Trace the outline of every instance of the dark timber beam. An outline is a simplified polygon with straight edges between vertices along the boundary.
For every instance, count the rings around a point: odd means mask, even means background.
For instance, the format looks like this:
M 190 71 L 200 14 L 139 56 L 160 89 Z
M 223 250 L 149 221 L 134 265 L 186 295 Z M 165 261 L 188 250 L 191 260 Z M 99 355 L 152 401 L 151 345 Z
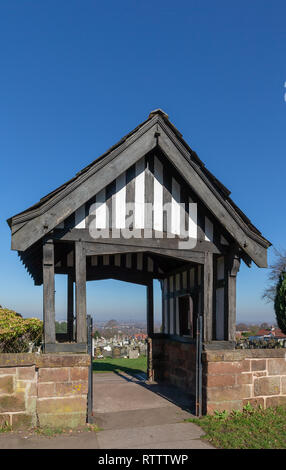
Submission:
M 149 381 L 153 381 L 153 363 L 152 340 L 152 336 L 154 333 L 154 311 L 153 288 L 153 282 L 149 282 L 147 286 L 147 333 L 148 337 L 147 350 L 147 377 Z
M 228 327 L 228 341 L 235 341 L 236 325 L 236 286 L 237 274 L 239 270 L 240 266 L 240 260 L 238 256 L 234 254 L 230 254 L 228 258 L 227 281 L 227 313 L 228 313 L 227 317 Z
M 154 310 L 153 291 L 153 283 L 151 280 L 147 285 L 147 332 L 148 336 L 149 336 L 153 335 L 154 331 Z
M 205 261 L 204 265 L 203 294 L 204 295 L 203 302 L 203 309 L 204 331 L 204 341 L 211 341 L 213 334 L 212 330 L 213 314 L 213 257 L 212 253 L 205 253 Z
M 53 238 L 62 241 L 74 242 L 81 240 L 88 243 L 87 250 L 92 249 L 96 246 L 99 251 L 101 250 L 105 252 L 97 254 L 114 253 L 114 247 L 118 246 L 122 246 L 122 251 L 126 245 L 129 251 L 134 251 L 133 249 L 141 247 L 146 249 L 150 248 L 163 249 L 194 253 L 202 253 L 206 251 L 218 254 L 221 254 L 227 251 L 227 248 L 217 246 L 213 243 L 208 241 L 190 238 L 192 248 L 179 244 L 186 241 L 188 239 L 180 239 L 179 237 L 163 232 L 152 231 L 152 237 L 148 238 L 144 236 L 144 231 L 140 229 L 135 229 L 129 237 L 128 233 L 123 231 L 123 235 L 119 230 L 113 232 L 111 231 L 107 233 L 107 236 L 95 238 L 90 234 L 88 229 L 72 229 L 68 231 L 60 230 L 56 230 L 53 235 Z
M 74 314 L 74 302 L 73 281 L 73 276 L 70 274 L 68 274 L 67 279 L 67 329 L 68 339 L 70 342 L 73 341 L 73 334 Z
M 49 239 L 44 241 L 43 246 L 43 309 L 44 331 L 44 345 L 55 343 L 56 342 L 55 329 L 55 292 L 54 269 L 54 245 L 53 240 Z
M 86 311 L 86 260 L 85 247 L 83 242 L 75 242 L 75 272 L 76 294 L 76 343 L 87 343 L 87 334 Z

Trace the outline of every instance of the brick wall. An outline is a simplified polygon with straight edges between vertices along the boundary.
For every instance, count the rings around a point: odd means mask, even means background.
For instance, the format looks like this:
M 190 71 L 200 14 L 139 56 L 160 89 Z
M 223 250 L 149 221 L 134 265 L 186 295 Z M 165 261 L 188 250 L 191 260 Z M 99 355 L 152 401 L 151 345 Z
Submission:
M 15 428 L 40 425 L 76 427 L 85 424 L 86 420 L 88 381 L 88 368 L 90 361 L 89 355 L 55 354 L 0 354 L 0 425 L 7 423 Z
M 154 380 L 162 382 L 167 382 L 177 386 L 195 397 L 195 391 L 196 383 L 195 378 L 196 356 L 196 348 L 194 343 L 186 343 L 168 339 L 166 338 L 152 338 L 153 356 Z
M 260 405 L 264 408 L 286 404 L 286 354 L 285 349 L 255 349 L 251 350 L 215 351 L 203 352 L 203 386 L 204 408 L 204 413 L 211 413 L 215 410 L 221 411 L 224 410 L 240 409 L 249 402 L 254 406 Z

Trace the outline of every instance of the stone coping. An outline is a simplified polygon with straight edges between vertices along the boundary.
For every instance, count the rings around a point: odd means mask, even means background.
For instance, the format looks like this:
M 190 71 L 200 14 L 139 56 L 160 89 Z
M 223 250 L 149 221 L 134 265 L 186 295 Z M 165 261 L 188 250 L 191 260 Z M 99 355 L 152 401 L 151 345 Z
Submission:
M 80 354 L 62 353 L 54 354 L 20 353 L 0 353 L 0 367 L 30 366 L 34 365 L 38 368 L 45 367 L 84 367 L 90 365 L 90 355 L 86 354 Z
M 270 358 L 286 358 L 286 348 L 281 348 L 279 349 L 257 349 L 235 350 L 225 350 L 209 351 L 203 352 L 202 357 L 203 362 L 220 362 L 224 361 L 229 362 L 241 361 L 245 359 Z

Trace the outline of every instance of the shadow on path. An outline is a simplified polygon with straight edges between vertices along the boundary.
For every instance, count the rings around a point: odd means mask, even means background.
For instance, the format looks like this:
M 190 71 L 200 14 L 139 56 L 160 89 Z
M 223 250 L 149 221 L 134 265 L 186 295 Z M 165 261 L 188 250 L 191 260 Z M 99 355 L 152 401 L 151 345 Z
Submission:
M 174 385 L 163 383 L 151 382 L 147 381 L 147 374 L 138 369 L 133 369 L 108 363 L 102 363 L 102 368 L 106 373 L 110 366 L 110 372 L 112 372 L 125 381 L 130 382 L 134 382 L 144 388 L 152 392 L 158 396 L 177 406 L 183 410 L 193 414 L 195 413 L 195 398 L 190 394 L 180 389 Z M 98 362 L 96 365 L 96 371 L 100 370 Z M 94 380 L 98 379 L 98 374 L 94 374 Z

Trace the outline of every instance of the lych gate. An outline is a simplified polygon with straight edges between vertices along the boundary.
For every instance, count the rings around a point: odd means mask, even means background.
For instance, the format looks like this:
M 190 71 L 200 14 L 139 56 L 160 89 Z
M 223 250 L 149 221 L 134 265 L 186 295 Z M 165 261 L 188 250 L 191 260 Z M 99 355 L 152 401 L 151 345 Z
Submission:
M 87 352 L 86 297 L 86 281 L 111 278 L 145 285 L 147 292 L 147 329 L 149 337 L 153 339 L 153 363 L 155 378 L 169 381 L 190 391 L 194 390 L 194 373 L 193 348 L 197 315 L 203 315 L 203 348 L 233 348 L 235 337 L 236 309 L 236 276 L 242 259 L 248 266 L 253 260 L 258 267 L 266 267 L 268 242 L 230 198 L 230 192 L 206 168 L 196 154 L 186 143 L 163 111 L 157 110 L 149 114 L 148 119 L 69 181 L 42 199 L 37 204 L 8 220 L 12 233 L 12 249 L 16 250 L 37 286 L 43 284 L 44 352 Z M 54 274 L 67 274 L 67 334 L 57 336 L 55 330 L 55 297 Z M 162 334 L 153 334 L 153 279 L 160 280 L 162 291 Z M 185 370 L 180 363 L 182 356 L 179 344 L 184 344 Z

